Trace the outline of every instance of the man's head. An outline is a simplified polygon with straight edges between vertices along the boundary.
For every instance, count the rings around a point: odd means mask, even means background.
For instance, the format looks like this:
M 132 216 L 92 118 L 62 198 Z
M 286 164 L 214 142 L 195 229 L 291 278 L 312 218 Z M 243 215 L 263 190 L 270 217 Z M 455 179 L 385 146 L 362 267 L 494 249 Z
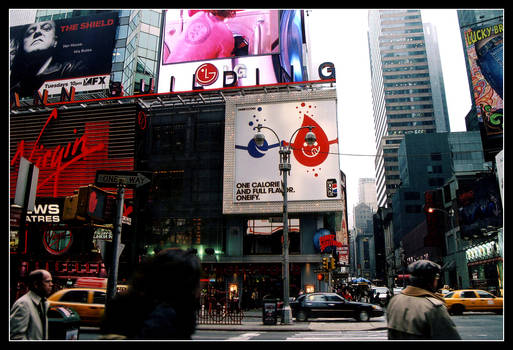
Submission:
M 161 302 L 166 302 L 174 306 L 179 306 L 180 303 L 185 304 L 191 301 L 196 300 L 199 296 L 199 282 L 201 270 L 201 263 L 194 251 L 189 250 L 173 249 L 169 248 L 161 251 L 153 257 L 141 265 L 134 277 L 133 286 L 136 291 L 141 292 L 148 297 Z
M 34 23 L 28 26 L 28 27 L 24 34 L 23 41 L 23 48 L 25 53 L 29 54 L 46 51 L 50 49 L 54 49 L 57 45 L 56 27 L 54 21 L 46 21 L 44 22 Z
M 437 286 L 441 271 L 440 265 L 428 260 L 419 260 L 412 263 L 408 266 L 408 271 L 410 275 L 410 284 L 413 286 L 428 290 L 433 292 L 436 291 Z
M 37 294 L 42 297 L 47 297 L 51 295 L 53 286 L 52 275 L 47 271 L 42 269 L 38 269 L 31 272 L 28 277 L 28 281 L 29 289 Z

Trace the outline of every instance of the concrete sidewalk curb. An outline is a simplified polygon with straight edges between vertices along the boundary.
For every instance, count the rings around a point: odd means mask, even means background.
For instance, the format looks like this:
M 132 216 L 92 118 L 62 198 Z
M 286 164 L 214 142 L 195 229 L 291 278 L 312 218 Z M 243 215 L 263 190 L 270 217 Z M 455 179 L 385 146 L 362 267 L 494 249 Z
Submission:
M 217 324 L 198 324 L 195 329 L 200 330 L 239 331 L 360 331 L 387 330 L 386 321 L 377 321 L 361 322 L 345 319 L 342 321 L 330 321 L 326 322 L 321 319 L 315 321 L 303 322 L 294 321 L 289 325 L 281 324 L 279 317 L 276 325 L 266 325 L 262 322 L 262 310 L 248 310 L 245 314 L 242 320 L 242 324 L 227 325 Z
M 263 321 L 245 321 L 238 325 L 226 325 L 204 324 L 200 324 L 196 326 L 197 330 L 242 331 L 373 331 L 386 330 L 387 328 L 385 322 L 346 322 L 308 322 L 299 322 L 288 325 L 280 324 L 279 322 L 275 325 L 266 325 L 261 322 Z

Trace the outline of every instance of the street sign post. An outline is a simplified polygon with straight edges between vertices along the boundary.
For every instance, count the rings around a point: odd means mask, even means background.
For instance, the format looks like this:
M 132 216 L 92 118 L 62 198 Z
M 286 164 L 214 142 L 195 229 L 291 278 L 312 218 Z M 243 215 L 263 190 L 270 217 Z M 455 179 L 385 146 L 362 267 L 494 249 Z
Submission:
M 99 169 L 96 173 L 95 185 L 99 186 L 110 187 L 116 187 L 121 180 L 127 188 L 138 188 L 147 184 L 151 182 L 151 172 L 131 171 L 100 170 Z M 146 177 L 149 176 L 150 178 Z
M 151 182 L 147 175 L 151 178 L 151 172 L 130 171 L 98 170 L 96 173 L 95 186 L 112 187 L 117 187 L 117 204 L 112 241 L 112 263 L 109 270 L 109 275 L 107 285 L 107 304 L 112 300 L 117 289 L 118 267 L 119 257 L 122 249 L 121 238 L 122 223 L 131 224 L 131 220 L 123 217 L 123 210 L 125 187 L 136 189 Z

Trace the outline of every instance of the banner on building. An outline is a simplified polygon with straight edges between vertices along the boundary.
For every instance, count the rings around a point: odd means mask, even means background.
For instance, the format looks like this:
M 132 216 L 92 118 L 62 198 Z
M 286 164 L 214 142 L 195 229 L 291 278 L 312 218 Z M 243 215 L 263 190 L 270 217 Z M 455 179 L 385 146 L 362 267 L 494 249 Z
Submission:
M 504 118 L 503 105 L 503 73 L 504 69 L 503 60 L 503 24 L 502 17 L 492 21 L 487 21 L 486 24 L 476 25 L 463 29 L 466 55 L 470 69 L 474 99 L 477 110 L 477 118 L 483 130 L 484 145 L 496 138 L 502 139 Z M 485 148 L 485 156 L 487 151 Z
M 63 87 L 69 91 L 73 86 L 76 92 L 108 89 L 112 63 L 112 56 L 118 19 L 117 11 L 92 16 L 44 21 L 10 28 L 10 84 L 11 92 L 16 92 L 21 97 L 32 97 L 37 90 L 41 95 L 43 90 L 47 90 L 49 95 L 60 94 Z

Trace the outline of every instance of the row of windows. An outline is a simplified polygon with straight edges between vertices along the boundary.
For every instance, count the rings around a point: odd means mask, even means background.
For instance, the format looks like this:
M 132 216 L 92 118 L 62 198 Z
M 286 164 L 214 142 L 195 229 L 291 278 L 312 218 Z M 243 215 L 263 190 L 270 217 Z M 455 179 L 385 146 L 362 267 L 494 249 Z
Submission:
M 394 123 L 394 122 L 388 124 L 392 127 L 402 127 L 417 126 L 434 125 L 434 121 L 415 121 L 413 122 L 398 122 Z
M 385 81 L 384 86 L 385 88 L 402 87 L 424 86 L 429 82 L 423 81 L 407 81 L 405 82 L 392 82 L 386 83 Z
M 414 130 L 389 130 L 388 133 L 389 136 L 398 135 L 417 134 L 424 134 L 429 133 L 433 133 L 436 131 L 433 129 L 416 129 Z
M 396 57 L 411 56 L 424 55 L 426 54 L 425 50 L 421 50 L 423 51 L 412 51 L 400 52 L 386 53 L 381 55 L 382 58 L 384 59 L 390 57 Z
M 431 96 L 425 96 L 421 97 L 414 97 L 394 98 L 387 98 L 386 101 L 388 103 L 407 102 L 411 102 L 428 101 L 432 101 L 432 100 Z
M 418 28 L 398 30 L 392 28 L 388 28 L 382 31 L 385 33 L 385 31 L 387 35 L 405 34 L 412 33 L 421 33 L 423 32 L 423 28 L 421 27 L 419 28 Z
M 428 109 L 432 108 L 432 105 L 430 104 L 428 105 L 416 105 L 398 106 L 387 106 L 387 110 L 389 111 L 400 110 L 407 110 L 424 109 Z
M 387 47 L 384 46 L 381 48 L 383 52 L 387 51 L 388 50 L 399 50 L 415 48 L 424 48 L 425 46 L 426 45 L 422 42 L 418 43 L 406 44 L 401 44 L 391 45 Z
M 399 114 L 389 114 L 388 117 L 390 119 L 401 119 L 420 118 L 428 118 L 433 117 L 433 113 L 431 112 L 423 112 L 419 113 L 415 113 Z
M 431 91 L 430 87 L 425 89 L 415 89 L 399 90 L 385 91 L 385 95 L 400 95 L 407 94 L 426 93 L 430 93 Z
M 422 57 L 418 58 L 403 58 L 395 60 L 391 59 L 383 60 L 382 64 L 384 65 L 382 66 L 401 64 L 408 64 L 423 63 L 427 62 L 427 58 L 425 57 Z
M 429 66 L 425 65 L 421 66 L 416 65 L 414 66 L 409 66 L 397 67 L 385 68 L 384 67 L 383 72 L 399 72 L 408 71 L 427 70 Z
M 413 26 L 422 26 L 422 22 L 420 21 L 417 21 L 413 22 L 398 22 L 387 24 L 384 21 L 381 26 L 383 28 L 393 28 Z M 419 18 L 414 18 L 417 19 Z
M 379 39 L 380 48 L 382 45 L 391 43 L 395 42 L 410 41 L 423 41 L 425 37 L 421 36 L 415 36 L 399 37 L 395 38 L 387 36 L 381 36 Z
M 384 80 L 406 79 L 423 78 L 429 78 L 429 73 L 427 72 L 428 73 L 409 74 L 388 75 L 385 75 L 383 76 Z

